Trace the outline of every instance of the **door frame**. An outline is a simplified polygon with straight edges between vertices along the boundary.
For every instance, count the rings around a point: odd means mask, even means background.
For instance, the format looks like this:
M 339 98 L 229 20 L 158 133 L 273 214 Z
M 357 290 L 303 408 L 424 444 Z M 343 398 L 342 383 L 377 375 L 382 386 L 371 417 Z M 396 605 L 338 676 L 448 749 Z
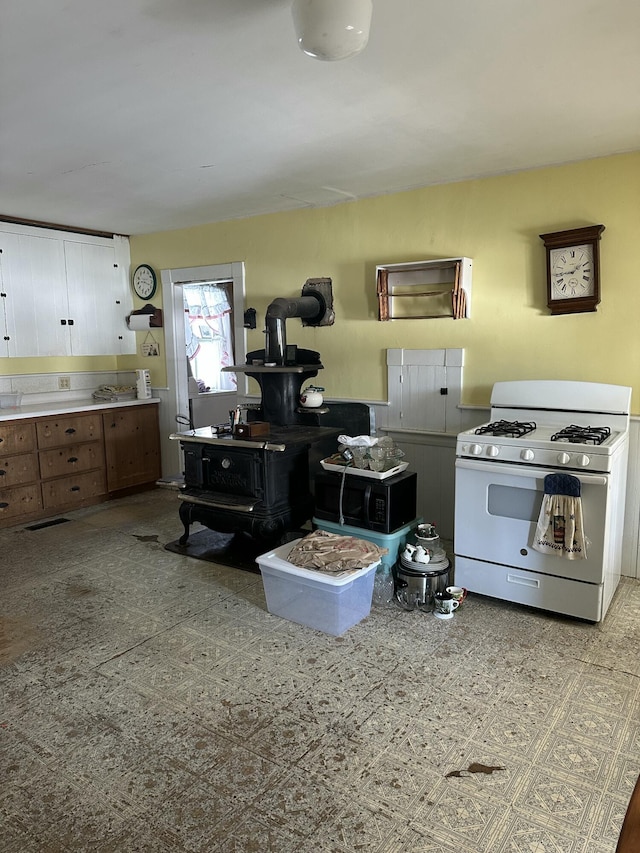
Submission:
M 168 387 L 162 395 L 163 404 L 160 408 L 160 422 L 163 445 L 163 477 L 174 476 L 182 471 L 182 456 L 178 442 L 167 437 L 174 432 L 187 430 L 188 426 L 177 424 L 176 415 L 189 416 L 189 400 L 184 327 L 184 308 L 181 285 L 224 280 L 233 282 L 234 364 L 245 364 L 247 351 L 246 332 L 244 325 L 245 273 L 244 262 L 229 263 L 161 270 L 162 289 L 164 310 L 167 383 Z M 237 395 L 246 394 L 246 374 L 237 374 L 238 382 Z

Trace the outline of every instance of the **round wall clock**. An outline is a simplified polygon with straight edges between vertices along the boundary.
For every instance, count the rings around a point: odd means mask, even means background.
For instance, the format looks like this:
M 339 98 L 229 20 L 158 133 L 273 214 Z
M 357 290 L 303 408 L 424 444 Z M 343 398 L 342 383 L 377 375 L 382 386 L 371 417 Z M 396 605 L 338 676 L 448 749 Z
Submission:
M 135 294 L 140 298 L 144 300 L 148 300 L 152 298 L 156 291 L 157 284 L 155 272 L 152 267 L 146 264 L 140 264 L 133 273 L 132 283 Z
M 563 314 L 596 311 L 600 298 L 599 247 L 600 235 L 605 229 L 605 225 L 595 225 L 587 227 L 539 235 L 545 245 L 547 257 L 547 303 L 552 314 Z

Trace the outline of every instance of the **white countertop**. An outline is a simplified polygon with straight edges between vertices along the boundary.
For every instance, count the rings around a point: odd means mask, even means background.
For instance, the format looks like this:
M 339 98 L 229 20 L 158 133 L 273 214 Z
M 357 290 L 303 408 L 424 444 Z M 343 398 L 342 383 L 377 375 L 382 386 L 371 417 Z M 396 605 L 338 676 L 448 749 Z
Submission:
M 29 404 L 13 408 L 0 408 L 0 422 L 4 421 L 40 417 L 47 417 L 91 411 L 151 404 L 157 404 L 161 401 L 157 398 L 137 399 L 115 402 L 94 399 L 92 397 L 85 399 L 78 399 L 67 402 L 60 401 L 36 404 Z

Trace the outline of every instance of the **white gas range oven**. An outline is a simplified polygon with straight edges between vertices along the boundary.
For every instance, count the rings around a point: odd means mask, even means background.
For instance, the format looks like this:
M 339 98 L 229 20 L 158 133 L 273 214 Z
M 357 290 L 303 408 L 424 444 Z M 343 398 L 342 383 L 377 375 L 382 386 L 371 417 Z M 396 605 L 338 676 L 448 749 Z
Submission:
M 473 592 L 597 622 L 604 618 L 620 578 L 627 467 L 631 389 L 623 386 L 583 382 L 544 380 L 495 383 L 491 394 L 491 422 L 459 434 L 456 446 L 454 551 L 455 555 L 455 583 Z M 569 559 L 557 554 L 542 553 L 532 547 L 545 493 L 545 476 L 562 472 L 578 479 L 587 559 Z

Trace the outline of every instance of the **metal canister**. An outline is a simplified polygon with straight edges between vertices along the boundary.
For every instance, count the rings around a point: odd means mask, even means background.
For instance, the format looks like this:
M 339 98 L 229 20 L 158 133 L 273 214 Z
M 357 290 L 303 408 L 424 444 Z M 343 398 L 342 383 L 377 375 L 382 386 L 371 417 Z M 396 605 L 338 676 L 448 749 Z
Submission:
M 411 611 L 417 607 L 422 610 L 429 611 L 433 609 L 433 597 L 435 592 L 444 591 L 449 584 L 449 562 L 446 558 L 436 564 L 426 564 L 422 570 L 419 563 L 409 563 L 401 558 L 396 565 L 394 570 L 395 590 L 395 598 L 404 609 Z

